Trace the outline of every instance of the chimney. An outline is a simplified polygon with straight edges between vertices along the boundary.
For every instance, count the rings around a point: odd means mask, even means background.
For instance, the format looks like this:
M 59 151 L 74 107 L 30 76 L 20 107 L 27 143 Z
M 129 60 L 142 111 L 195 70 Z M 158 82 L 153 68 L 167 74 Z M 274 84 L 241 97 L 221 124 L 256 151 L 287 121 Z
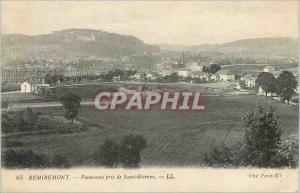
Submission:
M 201 62 L 201 54 L 199 52 L 198 59 L 198 63 L 200 66 Z

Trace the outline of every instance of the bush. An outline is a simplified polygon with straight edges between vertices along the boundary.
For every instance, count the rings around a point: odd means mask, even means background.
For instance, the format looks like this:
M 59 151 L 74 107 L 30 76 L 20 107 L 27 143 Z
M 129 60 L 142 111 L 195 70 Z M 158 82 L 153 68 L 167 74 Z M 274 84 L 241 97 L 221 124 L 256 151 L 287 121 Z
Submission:
M 59 168 L 68 168 L 72 167 L 68 160 L 65 156 L 57 155 L 56 155 L 51 159 L 48 157 L 42 154 L 39 155 L 35 153 L 31 150 L 23 150 L 17 151 L 10 149 L 9 149 L 2 154 L 2 164 L 4 167 L 11 168 L 48 168 L 52 167 Z
M 56 155 L 52 158 L 51 163 L 51 167 L 58 168 L 70 168 L 71 166 L 71 165 L 69 161 L 66 156 L 58 155 Z
M 292 139 L 281 140 L 282 131 L 278 119 L 275 115 L 274 109 L 270 108 L 266 112 L 259 104 L 256 111 L 245 117 L 245 125 L 246 127 L 243 144 L 239 144 L 235 147 L 227 147 L 223 144 L 219 147 L 213 147 L 211 154 L 204 154 L 203 162 L 207 165 L 213 167 L 232 167 L 245 166 L 269 168 L 296 167 L 296 161 L 293 155 L 298 154 L 297 149 L 297 142 Z
M 18 112 L 9 112 L 2 115 L 1 124 L 2 124 L 2 128 L 1 128 L 3 133 L 9 133 L 21 131 L 30 131 L 38 129 L 37 124 L 37 117 L 36 113 L 33 112 L 31 108 L 26 108 L 25 110 Z
M 95 157 L 95 162 L 100 165 L 107 167 L 116 167 L 120 165 L 124 167 L 138 167 L 141 160 L 140 155 L 141 151 L 146 148 L 147 143 L 146 141 L 142 136 L 138 135 L 128 135 L 123 138 L 120 143 L 118 143 L 114 140 L 108 139 L 104 142 L 96 152 Z
M 138 167 L 141 160 L 140 155 L 141 151 L 146 148 L 147 143 L 143 136 L 137 135 L 136 136 L 132 135 L 127 135 L 129 136 L 125 136 L 121 141 L 120 146 L 120 162 L 122 166 L 127 167 Z
M 96 153 L 95 158 L 96 163 L 103 166 L 108 167 L 115 167 L 118 165 L 119 159 L 119 147 L 118 143 L 113 140 L 109 139 L 108 139 L 106 140 L 105 140 L 104 144 L 101 145 L 99 149 Z
M 247 88 L 246 84 L 244 80 L 240 80 L 239 83 L 241 89 L 246 89 Z
M 39 155 L 35 154 L 32 150 L 26 150 L 28 151 L 23 150 L 16 152 L 18 151 L 12 150 L 6 150 L 2 155 L 2 165 L 8 168 L 44 168 L 49 166 L 50 164 L 49 158 L 44 155 Z
M 209 166 L 212 167 L 229 167 L 236 166 L 240 160 L 238 159 L 235 151 L 233 151 L 233 148 L 227 147 L 223 142 L 219 147 L 215 146 L 213 147 L 211 152 L 209 153 L 205 153 L 203 159 L 204 163 Z
M 295 158 L 294 157 L 295 154 L 298 155 L 298 149 L 296 140 L 292 139 L 286 139 L 279 144 L 278 145 L 278 151 L 276 151 L 276 154 L 272 157 L 271 164 L 274 167 L 285 167 L 294 168 L 297 166 L 297 162 Z
M 275 113 L 271 106 L 268 110 L 263 109 L 259 104 L 255 112 L 251 113 L 245 117 L 245 125 L 246 127 L 244 139 L 245 147 L 245 153 L 246 157 L 245 159 L 249 165 L 257 167 L 269 167 L 273 166 L 272 161 L 278 150 L 278 144 L 280 143 L 282 132 L 278 119 L 275 114 Z

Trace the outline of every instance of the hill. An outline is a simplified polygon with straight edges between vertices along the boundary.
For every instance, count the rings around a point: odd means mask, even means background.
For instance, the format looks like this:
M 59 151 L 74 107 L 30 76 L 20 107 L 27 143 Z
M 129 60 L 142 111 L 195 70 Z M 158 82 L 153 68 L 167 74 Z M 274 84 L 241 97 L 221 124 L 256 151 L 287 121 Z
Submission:
M 226 55 L 231 56 L 242 56 L 240 55 L 247 56 L 256 58 L 259 57 L 297 57 L 299 50 L 298 39 L 294 38 L 282 37 L 277 38 L 265 38 L 245 39 L 226 43 L 222 44 L 207 44 L 191 46 L 183 45 L 161 44 L 157 44 L 161 50 L 174 51 L 180 51 L 201 52 L 220 52 Z
M 16 34 L 4 35 L 1 37 L 2 45 L 2 56 L 4 59 L 41 57 L 52 58 L 82 57 L 93 57 L 116 58 L 127 56 L 129 57 L 133 55 L 146 55 L 155 52 L 159 52 L 159 47 L 145 44 L 143 41 L 133 36 L 122 35 L 114 33 L 111 33 L 99 30 L 83 29 L 65 29 L 67 30 L 55 31 L 50 34 L 30 36 Z

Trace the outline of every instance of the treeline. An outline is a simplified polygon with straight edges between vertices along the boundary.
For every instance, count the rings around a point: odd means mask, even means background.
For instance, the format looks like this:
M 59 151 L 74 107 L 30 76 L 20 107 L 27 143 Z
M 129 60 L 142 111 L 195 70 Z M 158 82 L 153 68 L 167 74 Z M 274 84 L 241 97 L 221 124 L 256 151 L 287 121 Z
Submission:
M 221 68 L 219 64 L 212 64 L 208 66 L 203 66 L 202 72 L 205 72 L 210 74 L 214 74 L 220 70 L 221 70 Z
M 261 72 L 258 76 L 256 82 L 257 85 L 261 86 L 261 87 L 265 92 L 266 97 L 269 94 L 267 93 L 271 93 L 271 95 L 275 94 L 280 97 L 283 102 L 287 100 L 288 104 L 297 87 L 297 81 L 295 77 L 292 72 L 286 71 L 284 71 L 280 73 L 280 75 L 276 78 L 272 73 L 266 72 Z

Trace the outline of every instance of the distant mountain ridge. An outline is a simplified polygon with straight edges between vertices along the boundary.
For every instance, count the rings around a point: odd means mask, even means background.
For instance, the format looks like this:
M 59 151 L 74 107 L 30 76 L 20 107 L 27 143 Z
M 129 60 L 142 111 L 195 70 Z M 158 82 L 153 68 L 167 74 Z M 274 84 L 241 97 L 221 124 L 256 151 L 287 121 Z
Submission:
M 159 47 L 146 44 L 141 40 L 131 35 L 122 35 L 114 33 L 111 33 L 99 30 L 85 29 L 65 29 L 67 30 L 55 31 L 49 34 L 30 36 L 26 35 L 14 34 L 2 35 L 1 39 L 2 43 L 2 58 L 20 58 L 43 57 L 65 58 L 68 57 L 95 57 L 118 58 L 126 56 L 149 54 L 151 53 L 160 51 Z
M 183 45 L 161 44 L 154 44 L 160 47 L 161 50 L 170 51 L 185 51 L 196 52 L 211 51 L 224 53 L 226 55 L 236 56 L 240 55 L 254 57 L 265 57 L 286 56 L 290 56 L 294 57 L 299 55 L 299 38 L 280 37 L 278 38 L 262 38 L 246 39 L 220 44 L 207 44 L 191 46 Z
M 85 29 L 64 29 L 66 30 L 55 31 L 49 34 L 31 36 L 19 34 L 10 34 L 1 36 L 2 59 L 13 59 L 17 58 L 21 59 L 46 57 L 47 58 L 62 58 L 76 57 L 80 58 L 91 57 L 119 59 L 123 57 L 127 57 L 144 55 L 151 56 L 152 53 L 157 53 L 161 51 L 173 51 L 182 52 L 187 51 L 195 53 L 209 53 L 213 56 L 238 57 L 270 58 L 279 57 L 298 57 L 299 47 L 298 38 L 281 37 L 279 38 L 262 38 L 246 39 L 220 44 L 205 44 L 192 46 L 186 45 L 158 44 L 150 45 L 135 37 L 130 35 L 123 35 L 106 32 L 101 30 Z

